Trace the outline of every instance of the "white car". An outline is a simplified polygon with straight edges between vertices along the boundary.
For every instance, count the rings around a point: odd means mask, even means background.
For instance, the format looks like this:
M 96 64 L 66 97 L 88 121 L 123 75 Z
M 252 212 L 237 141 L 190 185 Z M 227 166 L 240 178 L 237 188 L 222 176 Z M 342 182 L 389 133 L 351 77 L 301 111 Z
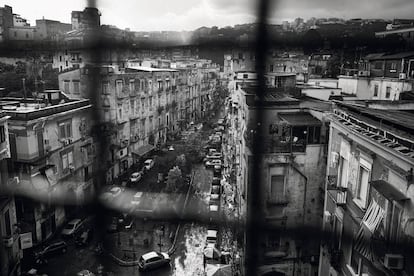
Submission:
M 102 193 L 99 198 L 100 198 L 101 201 L 105 202 L 109 200 L 110 201 L 117 197 L 122 193 L 123 189 L 123 188 L 117 186 L 113 186 L 107 191 Z
M 149 170 L 154 166 L 154 160 L 152 159 L 147 159 L 146 161 L 145 159 L 144 165 L 144 169 L 148 171 Z
M 133 199 L 131 201 L 131 205 L 135 206 L 140 204 L 141 199 L 143 192 L 137 192 L 133 197 Z
M 79 272 L 78 271 L 77 276 L 94 276 L 96 275 L 92 272 L 88 270 L 83 270 Z
M 142 173 L 140 172 L 135 172 L 131 174 L 130 181 L 133 183 L 139 182 L 142 178 Z
M 221 160 L 217 159 L 212 159 L 214 160 L 210 160 L 206 161 L 205 166 L 208 167 L 220 166 L 221 168 L 222 164 Z
M 167 253 L 159 252 L 152 251 L 141 256 L 139 260 L 139 266 L 140 270 L 147 271 L 145 270 L 150 270 L 158 268 L 162 266 L 170 264 L 170 258 L 168 254 Z
M 214 244 L 214 246 L 217 242 L 217 230 L 209 230 L 211 229 L 207 230 L 207 235 L 206 239 L 207 245 L 212 244 Z
M 174 151 L 175 150 L 173 146 L 171 146 L 167 149 L 170 151 Z
M 66 225 L 62 231 L 62 237 L 71 237 L 75 235 L 80 229 L 83 223 L 84 222 L 80 219 L 73 219 Z

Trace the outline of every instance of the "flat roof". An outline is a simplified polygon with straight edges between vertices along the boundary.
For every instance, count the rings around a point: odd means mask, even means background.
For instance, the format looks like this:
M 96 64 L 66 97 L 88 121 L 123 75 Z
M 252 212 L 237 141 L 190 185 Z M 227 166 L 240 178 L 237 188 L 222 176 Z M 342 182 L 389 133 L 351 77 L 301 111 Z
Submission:
M 321 122 L 310 114 L 311 113 L 301 112 L 293 112 L 291 113 L 279 113 L 279 117 L 290 125 L 297 126 L 317 126 L 321 125 Z
M 414 131 L 414 115 L 411 113 L 406 111 L 394 110 L 375 109 L 366 107 L 359 106 L 354 104 L 349 104 L 338 102 L 336 102 L 340 105 L 347 107 L 356 111 L 363 115 L 373 116 L 379 119 L 383 122 L 385 121 L 394 125 L 403 127 Z
M 136 66 L 130 66 L 126 68 L 139 71 L 152 72 L 177 72 L 179 71 L 175 69 L 163 68 L 154 68 L 150 67 Z

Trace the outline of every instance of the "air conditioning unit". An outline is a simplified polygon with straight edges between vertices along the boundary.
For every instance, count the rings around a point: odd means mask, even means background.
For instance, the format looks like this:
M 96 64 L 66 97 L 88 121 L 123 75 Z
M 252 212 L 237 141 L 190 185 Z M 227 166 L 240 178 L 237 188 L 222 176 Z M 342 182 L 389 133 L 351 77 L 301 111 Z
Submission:
M 407 78 L 407 74 L 405 73 L 400 73 L 399 76 L 400 81 L 401 80 L 405 80 Z
M 44 143 L 45 145 L 49 145 L 49 139 L 44 139 Z
M 20 183 L 19 177 L 17 176 L 16 176 L 13 178 L 16 183 Z
M 399 270 L 403 269 L 404 263 L 404 258 L 402 255 L 396 254 L 385 254 L 384 261 L 384 266 L 389 269 L 394 269 Z
M 69 140 L 68 139 L 64 139 L 63 142 L 63 143 L 65 146 L 69 145 Z
M 370 71 L 363 70 L 365 71 L 358 71 L 358 76 L 366 77 L 370 76 Z
M 68 167 L 70 171 L 74 171 L 75 169 L 76 168 L 72 165 L 68 165 L 70 166 Z
M 7 247 L 12 247 L 13 245 L 13 241 L 14 241 L 13 237 L 4 237 L 3 240 L 4 246 Z

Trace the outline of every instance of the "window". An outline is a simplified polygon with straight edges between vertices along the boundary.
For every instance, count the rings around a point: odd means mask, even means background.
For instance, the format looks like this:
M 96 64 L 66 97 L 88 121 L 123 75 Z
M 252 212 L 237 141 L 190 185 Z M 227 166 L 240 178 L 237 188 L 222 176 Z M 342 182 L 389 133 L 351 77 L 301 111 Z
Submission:
M 0 127 L 0 143 L 2 143 L 6 141 L 5 127 L 6 126 L 2 125 Z
M 70 120 L 66 120 L 68 121 L 61 122 L 58 124 L 59 130 L 59 135 L 60 139 L 72 138 L 72 121 Z
M 346 187 L 349 185 L 347 184 L 348 178 L 348 160 L 341 156 L 340 159 L 339 169 L 338 174 L 339 172 L 338 178 L 338 182 L 339 180 L 338 186 L 347 188 Z
M 377 97 L 378 95 L 378 84 L 375 84 L 374 87 L 374 95 L 372 96 Z
M 131 99 L 130 102 L 130 110 L 131 114 L 134 114 L 135 110 L 135 100 Z
M 123 116 L 123 110 L 122 105 L 118 105 L 118 119 L 121 120 L 122 120 Z
M 388 100 L 390 97 L 391 91 L 391 87 L 386 87 L 386 94 L 385 96 Z
M 12 233 L 11 228 L 10 214 L 9 210 L 7 210 L 4 215 L 4 219 L 5 227 L 6 236 L 11 236 Z
M 243 74 L 243 78 L 246 79 L 248 78 L 248 74 Z
M 307 143 L 310 144 L 319 144 L 320 142 L 320 137 L 321 127 L 319 126 L 311 126 L 307 128 L 309 129 L 308 130 Z
M 394 62 L 391 63 L 391 68 L 390 72 L 396 72 L 397 66 L 398 65 Z
M 274 67 L 272 63 L 270 66 L 270 72 L 273 72 L 274 71 Z
M 68 66 L 68 61 L 66 59 L 65 64 L 67 68 Z
M 135 91 L 135 80 L 130 80 L 129 83 L 129 87 L 130 93 L 136 92 Z
M 62 62 L 62 56 L 60 54 L 59 59 L 59 61 Z
M 272 175 L 271 178 L 271 189 L 270 191 L 271 199 L 276 200 L 280 200 L 284 198 L 285 192 L 285 176 L 283 175 Z
M 109 83 L 107 82 L 103 82 L 102 85 L 102 94 L 109 94 Z
M 67 80 L 65 80 L 64 83 L 64 92 L 66 93 L 70 93 L 70 82 Z
M 368 184 L 370 176 L 371 164 L 373 162 L 370 162 L 363 158 L 360 158 L 360 162 L 358 174 L 358 178 L 356 190 L 356 203 L 362 208 L 366 208 L 367 199 L 369 184 Z
M 73 81 L 73 89 L 74 93 L 79 94 L 80 92 L 80 82 L 78 80 L 74 80 L 76 81 Z
M 69 151 L 62 154 L 61 155 L 62 163 L 62 167 L 63 171 L 67 171 L 71 167 L 73 167 L 73 151 Z
M 116 88 L 116 91 L 117 95 L 121 95 L 123 87 L 123 81 L 121 80 L 116 80 L 116 86 L 115 84 Z

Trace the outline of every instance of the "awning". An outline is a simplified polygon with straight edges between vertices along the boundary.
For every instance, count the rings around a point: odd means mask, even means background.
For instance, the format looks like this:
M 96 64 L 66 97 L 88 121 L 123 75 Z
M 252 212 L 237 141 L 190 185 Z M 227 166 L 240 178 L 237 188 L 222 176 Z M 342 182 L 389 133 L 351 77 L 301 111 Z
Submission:
M 156 148 L 153 145 L 147 144 L 146 145 L 140 146 L 137 150 L 132 152 L 134 154 L 135 154 L 139 156 L 143 156 L 145 155 L 154 149 Z
M 381 206 L 374 200 L 372 200 L 361 222 L 361 226 L 355 238 L 354 245 L 354 249 L 358 252 L 363 256 L 369 260 L 372 260 L 372 256 L 371 239 L 374 232 L 382 220 L 385 212 Z
M 295 126 L 320 126 L 321 122 L 310 114 L 305 112 L 301 112 L 299 113 L 282 113 L 284 114 L 279 113 L 279 117 L 290 125 Z
M 399 190 L 394 186 L 388 182 L 384 180 L 375 180 L 370 182 L 371 186 L 376 190 L 382 195 L 389 200 L 391 200 L 400 201 L 409 199 L 410 198 L 406 197 L 404 193 Z

